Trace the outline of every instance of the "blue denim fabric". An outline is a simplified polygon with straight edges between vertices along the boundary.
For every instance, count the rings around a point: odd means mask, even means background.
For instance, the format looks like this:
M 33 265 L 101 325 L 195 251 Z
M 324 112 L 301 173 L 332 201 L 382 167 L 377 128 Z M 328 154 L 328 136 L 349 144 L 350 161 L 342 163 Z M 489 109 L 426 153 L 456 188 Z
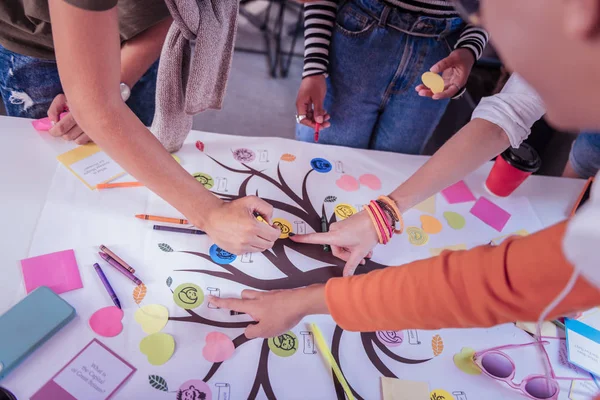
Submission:
M 600 133 L 580 133 L 577 137 L 572 146 L 569 159 L 573 168 L 577 174 L 583 178 L 588 178 L 596 175 L 600 169 Z
M 0 93 L 8 115 L 35 119 L 47 116 L 47 111 L 51 103 L 56 96 L 63 92 L 57 68 L 56 62 L 52 60 L 45 60 L 14 53 L 0 46 Z M 158 62 L 155 62 L 149 69 L 143 77 L 132 87 L 130 99 L 126 102 L 130 108 L 146 126 L 150 126 L 154 115 L 156 80 Z
M 464 25 L 460 18 L 432 18 L 408 13 L 387 5 L 379 0 L 350 0 L 339 9 L 331 43 L 329 75 L 327 82 L 327 92 L 324 107 L 331 115 L 331 127 L 320 132 L 319 143 L 413 154 L 420 154 L 447 107 L 449 100 L 435 100 L 418 96 L 415 87 L 421 83 L 420 76 L 437 62 L 448 56 L 457 40 Z M 296 131 L 296 139 L 304 141 L 313 142 L 314 132 L 309 128 L 298 124 Z

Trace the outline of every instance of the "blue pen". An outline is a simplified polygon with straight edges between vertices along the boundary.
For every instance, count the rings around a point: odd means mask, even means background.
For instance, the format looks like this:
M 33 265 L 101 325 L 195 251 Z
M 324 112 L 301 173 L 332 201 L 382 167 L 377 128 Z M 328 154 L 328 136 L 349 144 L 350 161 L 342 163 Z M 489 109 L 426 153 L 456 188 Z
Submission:
M 94 267 L 104 286 L 111 297 L 115 305 L 116 306 L 120 309 L 122 308 L 119 300 L 117 296 L 109 282 L 98 263 L 94 263 Z

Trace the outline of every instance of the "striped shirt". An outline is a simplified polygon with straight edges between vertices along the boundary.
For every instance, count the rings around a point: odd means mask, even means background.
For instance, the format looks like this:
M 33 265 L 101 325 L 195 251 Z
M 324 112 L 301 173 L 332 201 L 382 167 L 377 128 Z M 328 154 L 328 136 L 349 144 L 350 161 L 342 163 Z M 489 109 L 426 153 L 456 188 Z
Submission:
M 335 23 L 338 0 L 320 0 L 305 4 L 305 45 L 303 78 L 309 76 L 328 73 L 330 42 Z M 460 16 L 448 0 L 385 0 L 390 4 L 412 13 L 439 18 L 451 18 Z M 488 34 L 485 30 L 468 24 L 461 33 L 455 48 L 465 48 L 472 52 L 476 59 L 480 58 L 489 38 Z

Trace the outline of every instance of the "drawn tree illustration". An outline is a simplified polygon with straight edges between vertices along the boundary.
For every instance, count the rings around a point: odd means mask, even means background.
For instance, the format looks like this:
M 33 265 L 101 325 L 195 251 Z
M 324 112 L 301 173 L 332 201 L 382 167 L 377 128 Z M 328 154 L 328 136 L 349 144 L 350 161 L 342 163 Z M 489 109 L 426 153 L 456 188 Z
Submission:
M 291 289 L 318 283 L 324 283 L 331 278 L 341 276 L 344 262 L 317 246 L 297 243 L 290 240 L 278 240 L 271 250 L 263 253 L 269 262 L 286 276 L 282 278 L 272 279 L 259 279 L 243 272 L 231 264 L 215 264 L 209 254 L 192 251 L 175 251 L 166 243 L 159 244 L 160 250 L 171 253 L 182 253 L 201 258 L 217 266 L 221 271 L 202 269 L 186 269 L 176 270 L 213 276 L 241 284 L 257 290 Z M 214 162 L 231 173 L 246 175 L 237 192 L 233 194 L 213 192 L 223 199 L 232 201 L 249 195 L 248 187 L 251 180 L 259 179 L 270 183 L 290 199 L 290 203 L 262 197 L 276 209 L 289 213 L 319 232 L 321 227 L 321 216 L 325 214 L 325 202 L 335 201 L 335 197 L 329 195 L 320 206 L 321 214 L 310 200 L 307 185 L 309 179 L 316 170 L 310 169 L 304 176 L 300 195 L 293 191 L 285 180 L 281 172 L 281 161 L 277 166 L 277 179 L 242 162 L 243 169 L 231 167 L 207 155 Z M 405 364 L 417 364 L 426 362 L 432 359 L 409 359 L 397 355 L 377 339 L 376 333 L 361 333 L 362 345 L 367 356 L 373 365 L 384 377 L 396 377 L 376 352 L 376 347 L 387 357 L 393 361 Z M 254 339 L 263 341 L 258 362 L 256 377 L 247 398 L 252 399 L 257 396 L 261 388 L 269 399 L 276 399 L 268 374 L 269 348 L 267 339 Z M 191 310 L 184 310 L 190 315 L 184 316 L 169 316 L 170 321 L 196 323 L 221 328 L 244 328 L 252 322 L 227 322 L 210 320 Z M 326 265 L 309 271 L 302 271 L 291 262 L 286 252 L 286 247 Z M 341 340 L 344 330 L 336 325 L 331 346 L 333 356 L 339 364 Z M 356 273 L 360 274 L 386 267 L 386 266 L 367 259 L 366 264 L 358 268 Z M 208 382 L 224 363 L 214 363 L 202 381 Z M 332 374 L 338 400 L 345 398 L 342 386 Z M 242 334 L 233 340 L 235 349 L 250 341 Z M 348 382 L 356 398 L 364 398 L 352 388 L 352 382 Z M 336 216 L 334 212 L 328 219 L 330 224 L 336 221 Z M 254 194 L 259 195 L 258 190 Z

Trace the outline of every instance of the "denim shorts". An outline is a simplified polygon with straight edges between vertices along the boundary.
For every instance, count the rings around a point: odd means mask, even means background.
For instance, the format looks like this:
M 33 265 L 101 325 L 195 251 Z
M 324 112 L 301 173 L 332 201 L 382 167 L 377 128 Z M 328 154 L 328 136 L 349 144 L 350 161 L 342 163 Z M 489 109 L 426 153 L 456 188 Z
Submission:
M 569 160 L 575 172 L 581 177 L 586 179 L 590 177 L 595 176 L 600 168 L 600 133 L 580 133 L 573 143 L 569 157 Z

